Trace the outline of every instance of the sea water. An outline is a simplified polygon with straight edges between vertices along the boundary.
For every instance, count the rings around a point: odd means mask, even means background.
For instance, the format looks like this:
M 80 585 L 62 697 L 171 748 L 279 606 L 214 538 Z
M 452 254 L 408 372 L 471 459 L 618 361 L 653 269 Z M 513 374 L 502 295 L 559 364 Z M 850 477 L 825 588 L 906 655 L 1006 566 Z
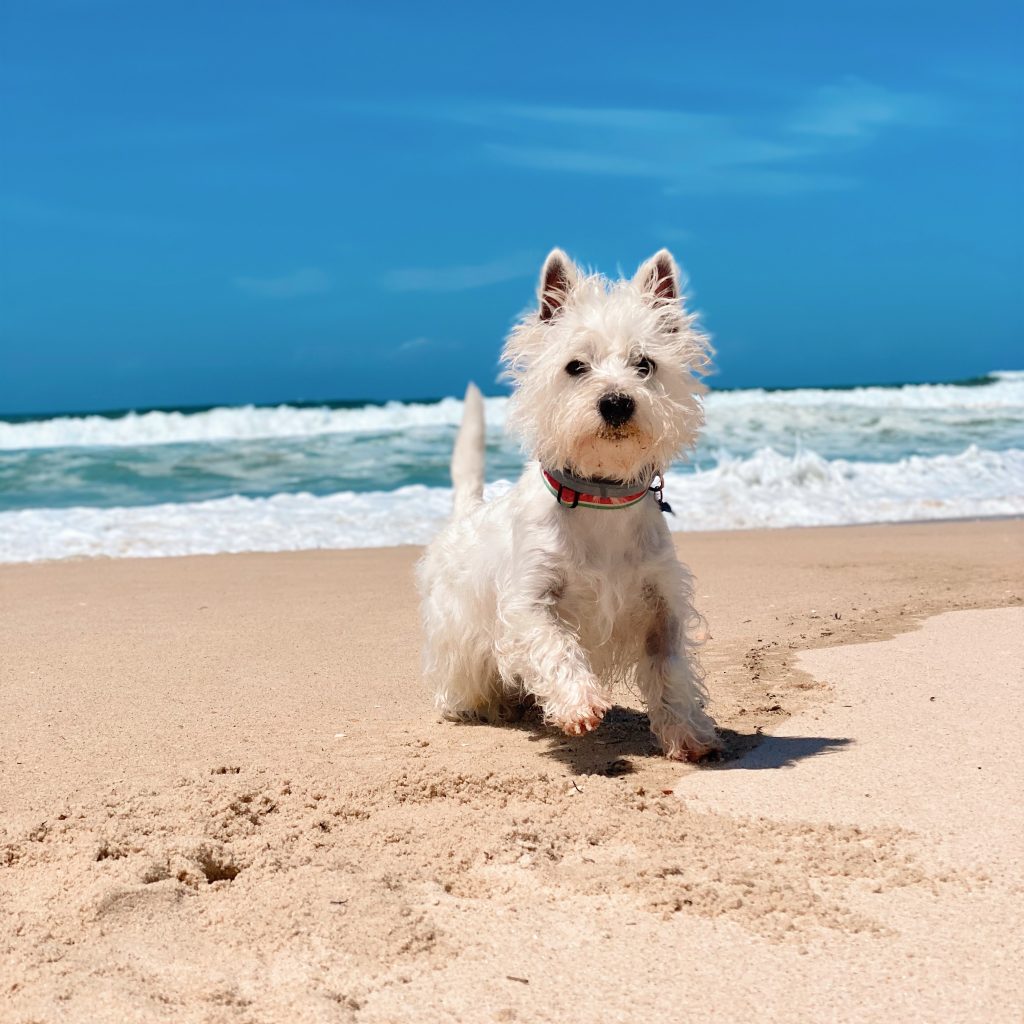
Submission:
M 80 416 L 0 418 L 0 562 L 87 556 L 157 556 L 222 552 L 387 546 L 428 542 L 451 511 L 448 459 L 463 407 L 459 399 L 437 401 L 128 412 Z M 833 389 L 712 391 L 705 399 L 707 426 L 693 455 L 669 468 L 665 494 L 676 514 L 668 517 L 671 530 L 731 529 L 1024 515 L 1024 371 L 993 373 L 974 382 Z M 488 497 L 504 494 L 522 468 L 523 455 L 504 429 L 507 398 L 486 399 Z

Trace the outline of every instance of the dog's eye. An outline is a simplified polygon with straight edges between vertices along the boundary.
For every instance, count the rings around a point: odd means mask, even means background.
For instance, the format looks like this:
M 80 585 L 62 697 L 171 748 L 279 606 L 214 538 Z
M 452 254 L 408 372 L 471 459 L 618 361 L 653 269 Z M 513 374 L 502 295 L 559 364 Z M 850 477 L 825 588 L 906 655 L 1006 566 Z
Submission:
M 642 378 L 648 378 L 656 369 L 656 363 L 652 360 L 646 357 L 641 357 L 635 365 L 639 376 Z
M 586 364 L 578 360 L 571 360 L 565 367 L 565 372 L 569 375 L 575 377 L 584 374 L 588 368 Z

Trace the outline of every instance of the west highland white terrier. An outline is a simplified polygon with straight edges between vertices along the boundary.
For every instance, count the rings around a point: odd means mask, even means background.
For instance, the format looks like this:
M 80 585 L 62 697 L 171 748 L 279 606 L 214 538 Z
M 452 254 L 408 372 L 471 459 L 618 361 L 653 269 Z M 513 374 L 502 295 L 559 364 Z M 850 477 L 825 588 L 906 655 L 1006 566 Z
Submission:
M 683 305 L 678 268 L 666 249 L 642 264 L 632 281 L 585 274 L 559 249 L 553 250 L 542 267 L 537 308 L 524 315 L 508 336 L 502 359 L 514 387 L 508 419 L 533 458 L 510 493 L 489 503 L 483 500 L 485 435 L 481 393 L 471 383 L 453 455 L 454 516 L 428 549 L 418 567 L 425 631 L 425 674 L 441 712 L 450 719 L 500 719 L 507 706 L 532 697 L 548 722 L 575 736 L 595 729 L 610 706 L 610 688 L 617 683 L 635 684 L 647 705 L 651 728 L 669 758 L 696 760 L 719 746 L 694 648 L 699 617 L 693 606 L 693 577 L 678 561 L 662 511 L 661 476 L 672 459 L 693 446 L 703 421 L 701 374 L 709 367 L 709 340 Z

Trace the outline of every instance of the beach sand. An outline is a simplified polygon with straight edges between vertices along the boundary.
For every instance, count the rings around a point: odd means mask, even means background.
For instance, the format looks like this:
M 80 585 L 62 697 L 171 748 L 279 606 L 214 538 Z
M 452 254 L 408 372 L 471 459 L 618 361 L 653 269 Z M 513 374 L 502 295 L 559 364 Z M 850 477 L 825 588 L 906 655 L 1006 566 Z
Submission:
M 1010 521 L 678 535 L 677 548 L 698 576 L 698 603 L 711 628 L 703 659 L 728 756 L 704 767 L 673 764 L 657 755 L 629 692 L 595 735 L 571 741 L 528 722 L 500 728 L 439 722 L 418 679 L 419 631 L 411 572 L 417 549 L 0 565 L 0 1021 L 124 1022 L 839 1020 L 1019 1021 L 1024 1000 L 1024 896 L 1021 744 L 1024 677 L 1024 521 Z

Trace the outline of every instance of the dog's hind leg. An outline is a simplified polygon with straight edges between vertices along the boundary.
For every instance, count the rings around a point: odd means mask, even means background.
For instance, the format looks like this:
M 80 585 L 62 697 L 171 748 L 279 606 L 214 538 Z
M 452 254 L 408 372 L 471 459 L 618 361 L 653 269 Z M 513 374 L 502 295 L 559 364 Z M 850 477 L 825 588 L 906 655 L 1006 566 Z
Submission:
M 720 747 L 713 719 L 703 710 L 707 697 L 698 661 L 685 631 L 686 619 L 694 615 L 686 601 L 680 598 L 673 602 L 658 589 L 651 587 L 647 595 L 651 614 L 643 651 L 637 671 L 637 681 L 647 706 L 652 730 L 668 757 L 680 760 L 695 760 Z
M 424 653 L 424 678 L 434 693 L 434 703 L 443 716 L 452 719 L 483 719 L 493 721 L 499 717 L 502 703 L 501 683 L 488 638 L 474 633 L 468 624 L 471 620 L 468 610 L 461 608 L 455 595 L 446 592 L 447 588 L 438 588 L 424 603 L 425 646 Z

